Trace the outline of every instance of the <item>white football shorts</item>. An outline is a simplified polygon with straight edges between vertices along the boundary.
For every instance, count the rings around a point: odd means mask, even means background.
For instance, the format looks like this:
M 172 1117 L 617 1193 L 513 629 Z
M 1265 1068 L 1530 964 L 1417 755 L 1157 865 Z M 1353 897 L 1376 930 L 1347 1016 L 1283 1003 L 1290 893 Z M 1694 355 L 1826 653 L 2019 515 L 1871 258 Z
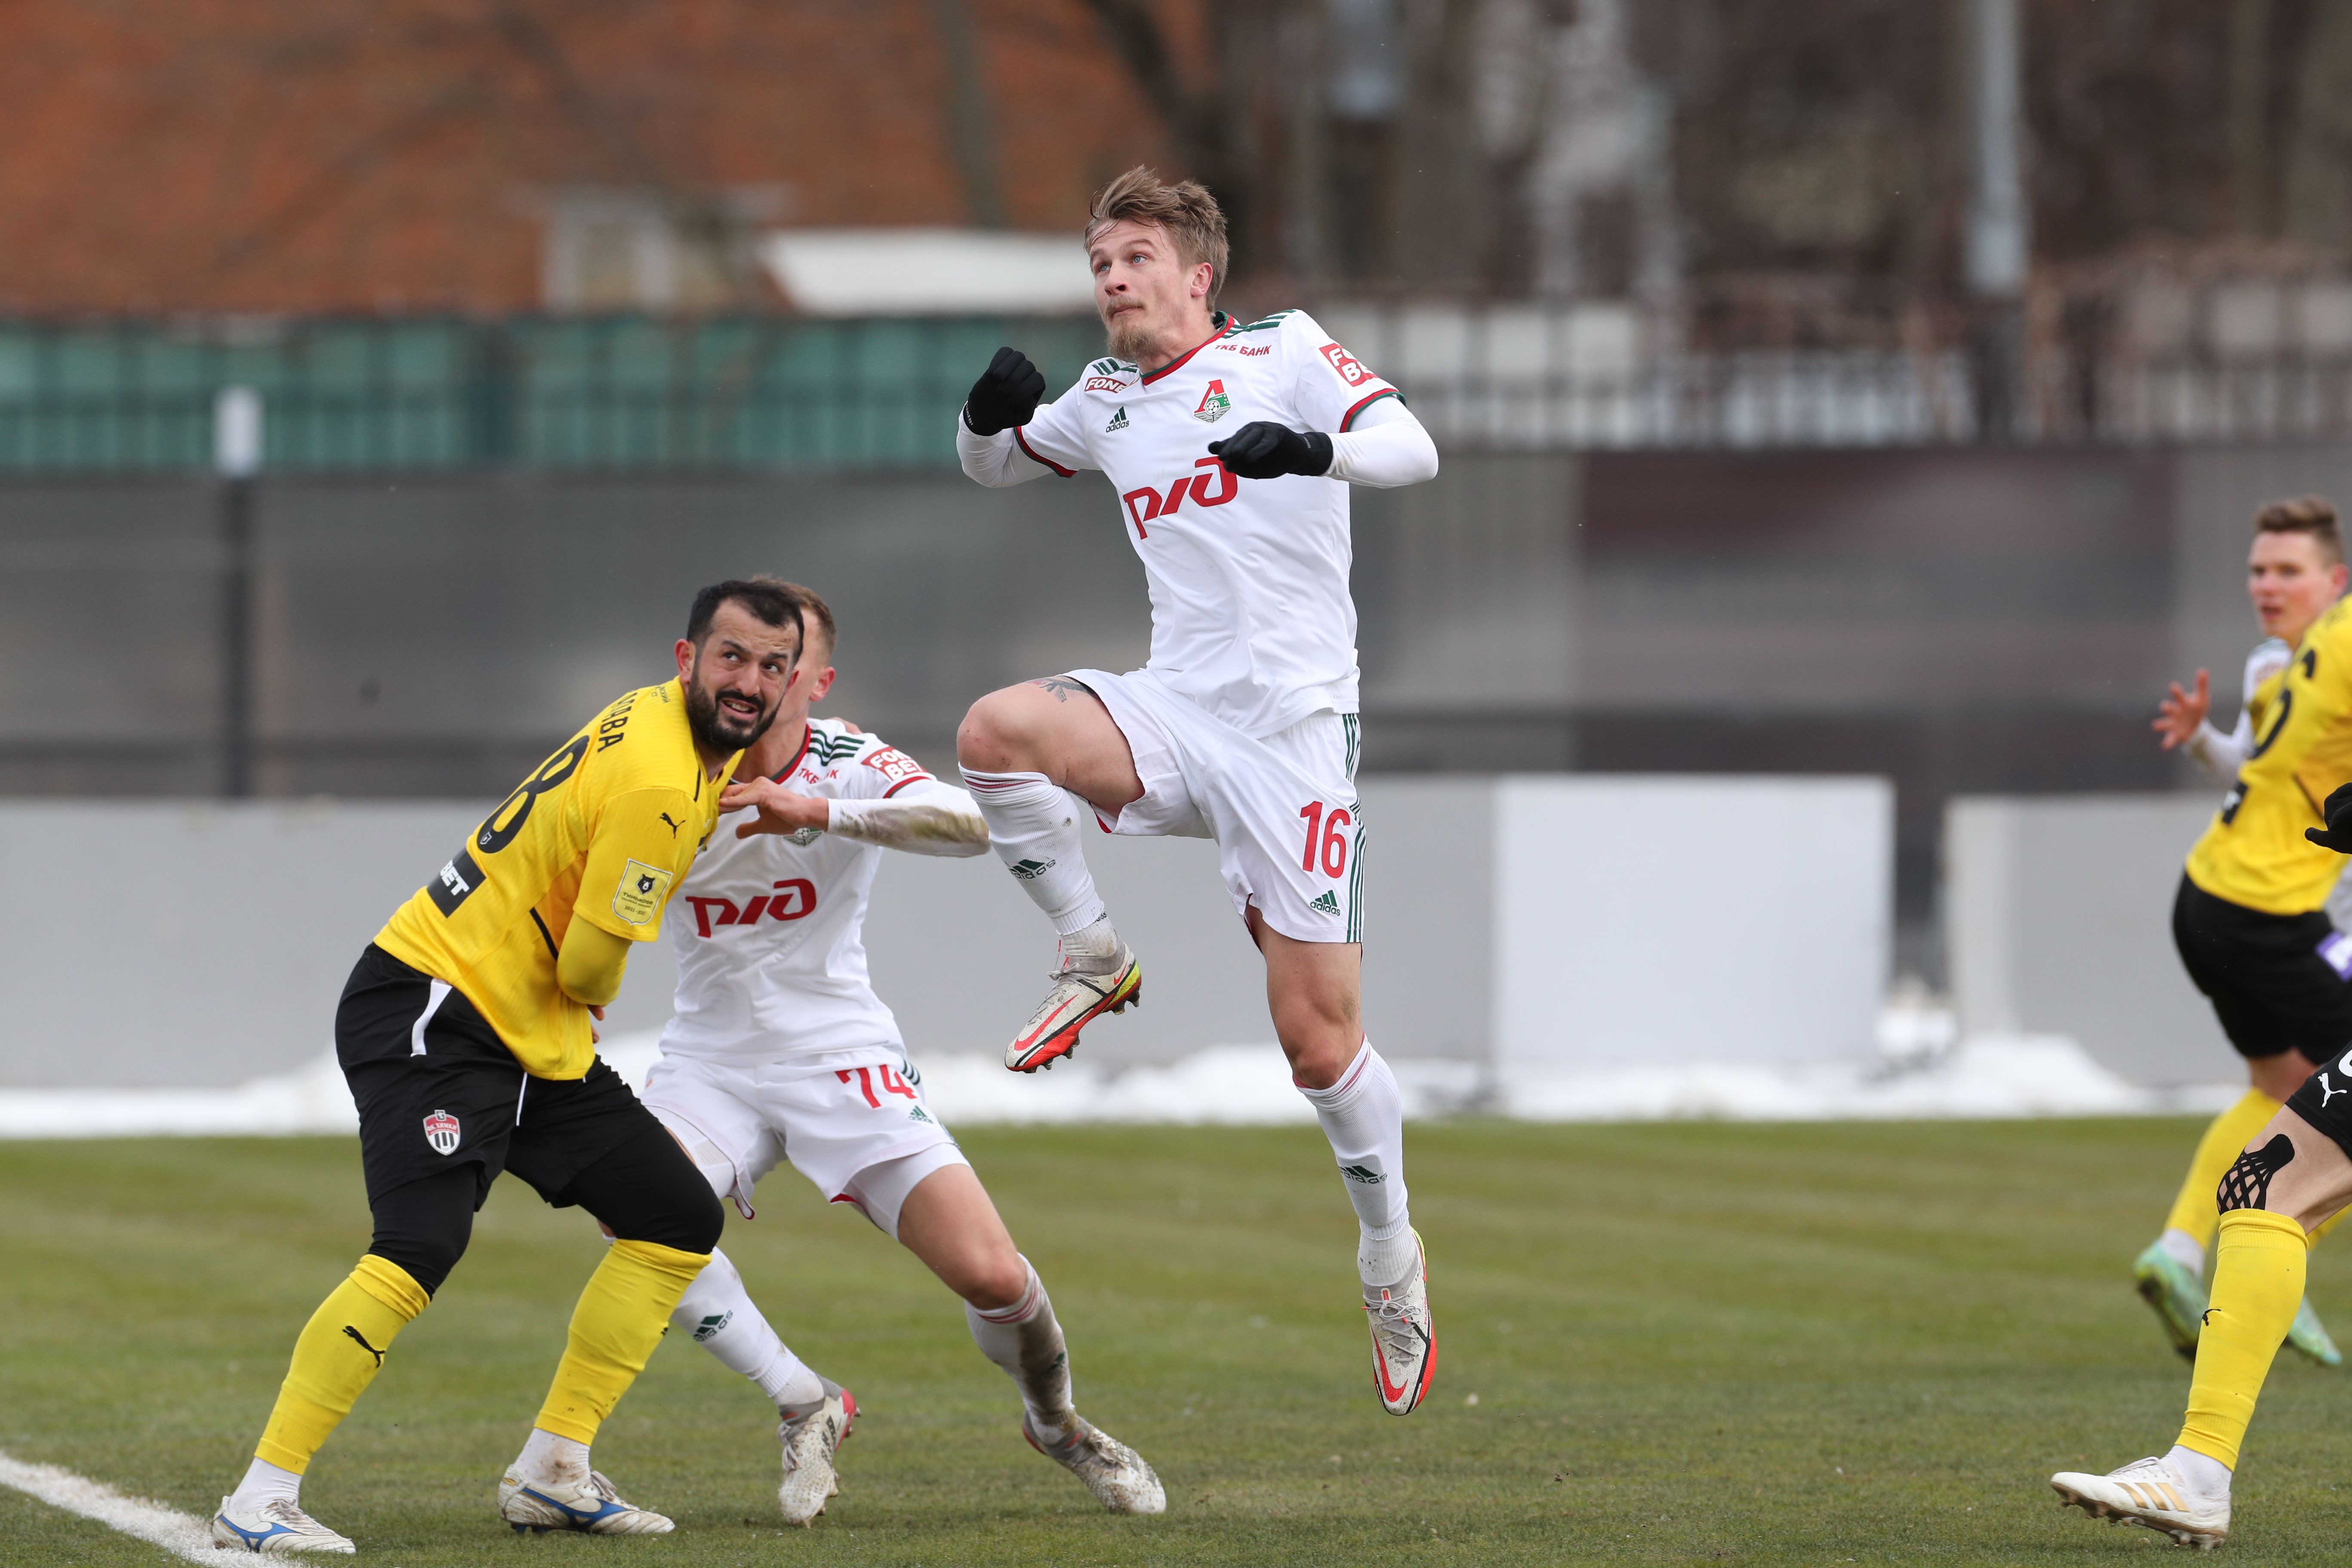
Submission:
M 1148 669 L 1123 674 L 1080 668 L 1068 675 L 1095 690 L 1129 742 L 1145 794 L 1115 815 L 1096 812 L 1105 831 L 1126 836 L 1212 837 L 1219 844 L 1221 870 L 1238 914 L 1254 905 L 1272 928 L 1297 940 L 1324 943 L 1361 941 L 1361 858 L 1365 831 L 1355 784 L 1360 736 L 1359 716 L 1321 710 L 1264 739 L 1253 739 L 1173 691 Z
M 830 1202 L 852 1204 L 895 1240 L 903 1201 L 924 1177 L 945 1166 L 969 1163 L 950 1135 L 923 1103 L 919 1075 L 898 1047 L 874 1047 L 743 1067 L 665 1054 L 649 1073 L 642 1100 L 676 1135 L 718 1194 L 751 1218 L 751 1198 L 757 1182 L 782 1161 L 788 1161 Z

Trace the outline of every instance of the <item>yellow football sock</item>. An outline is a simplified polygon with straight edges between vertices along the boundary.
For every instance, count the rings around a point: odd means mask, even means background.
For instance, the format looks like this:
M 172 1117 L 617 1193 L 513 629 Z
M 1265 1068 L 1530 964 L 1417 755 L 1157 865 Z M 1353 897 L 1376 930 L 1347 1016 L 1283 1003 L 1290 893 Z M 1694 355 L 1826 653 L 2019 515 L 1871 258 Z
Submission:
M 2200 1340 L 2187 1414 L 2178 1443 L 2233 1468 L 2262 1385 L 2303 1298 L 2309 1243 L 2298 1221 L 2263 1210 L 2238 1209 L 2221 1215 L 2209 1307 Z
M 369 1254 L 318 1308 L 298 1338 L 289 1367 L 255 1456 L 299 1475 L 374 1377 L 394 1336 L 429 1305 L 429 1295 L 403 1268 Z
M 2279 1110 L 2281 1102 L 2256 1089 L 2249 1089 L 2239 1100 L 2215 1117 L 2202 1135 L 2166 1224 L 2167 1227 L 2182 1231 L 2197 1239 L 2207 1254 L 2210 1274 L 2219 1217 L 2216 1192 L 2221 1178 L 2245 1147 Z
M 644 1367 L 684 1291 L 709 1260 L 709 1254 L 692 1254 L 646 1241 L 615 1240 L 583 1290 L 571 1321 L 567 1349 L 534 1426 L 554 1435 L 591 1445 L 600 1426 Z

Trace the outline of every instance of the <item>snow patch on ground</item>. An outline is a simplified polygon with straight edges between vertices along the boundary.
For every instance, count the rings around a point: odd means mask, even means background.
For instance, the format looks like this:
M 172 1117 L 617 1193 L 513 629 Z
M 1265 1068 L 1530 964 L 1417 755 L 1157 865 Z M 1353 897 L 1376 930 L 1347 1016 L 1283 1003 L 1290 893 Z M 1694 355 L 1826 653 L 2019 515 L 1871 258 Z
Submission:
M 1696 1063 L 1537 1078 L 1500 1078 L 1483 1063 L 1394 1059 L 1409 1117 L 1489 1113 L 1534 1121 L 1915 1120 L 2127 1115 L 2219 1110 L 2243 1091 L 2225 1084 L 2159 1090 L 2134 1086 L 2100 1067 L 2074 1041 L 2060 1036 L 1974 1037 L 1937 1049 L 1891 1051 L 1875 1061 L 1787 1066 Z M 1113 1123 L 1256 1125 L 1313 1122 L 1312 1108 L 1294 1090 L 1279 1050 L 1271 1045 L 1214 1045 L 1171 1063 L 1112 1068 L 1071 1059 L 1028 1078 L 1006 1072 L 995 1057 L 953 1055 L 918 1058 L 927 1100 L 947 1125 Z M 0 1139 L 351 1133 L 357 1117 L 331 1054 L 299 1070 L 223 1089 L 0 1089 Z M 617 1037 L 604 1048 L 606 1060 L 635 1088 L 657 1057 L 656 1035 Z

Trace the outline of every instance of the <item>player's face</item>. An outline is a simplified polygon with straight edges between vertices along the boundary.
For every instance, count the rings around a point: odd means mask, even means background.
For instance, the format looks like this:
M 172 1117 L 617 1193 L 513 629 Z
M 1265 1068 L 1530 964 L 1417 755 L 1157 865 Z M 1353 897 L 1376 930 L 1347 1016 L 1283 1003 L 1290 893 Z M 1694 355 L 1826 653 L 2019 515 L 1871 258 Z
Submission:
M 2346 589 L 2346 567 L 2329 562 L 2319 542 L 2308 534 L 2297 532 L 2257 532 L 2250 556 L 2248 584 L 2250 598 L 2266 633 L 2297 646 L 2309 626 Z
M 688 716 L 696 739 L 706 750 L 721 756 L 748 747 L 772 723 L 799 672 L 796 661 L 798 628 L 793 626 L 770 626 L 736 601 L 720 604 L 699 650 L 682 641 L 679 647 Z
M 1114 354 L 1150 367 L 1191 349 L 1206 333 L 1207 294 L 1213 269 L 1205 261 L 1187 267 L 1169 233 L 1161 226 L 1121 220 L 1098 234 L 1088 249 L 1095 279 L 1095 299 Z

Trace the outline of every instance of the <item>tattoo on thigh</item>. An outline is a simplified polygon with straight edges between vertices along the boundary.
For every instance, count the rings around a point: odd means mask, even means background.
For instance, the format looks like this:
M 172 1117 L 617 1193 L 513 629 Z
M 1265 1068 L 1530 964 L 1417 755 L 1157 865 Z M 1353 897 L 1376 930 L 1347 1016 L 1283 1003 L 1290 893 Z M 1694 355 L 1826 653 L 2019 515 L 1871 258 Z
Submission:
M 1090 692 L 1089 689 L 1082 683 L 1061 677 L 1039 679 L 1031 682 L 1055 696 L 1057 701 L 1066 703 L 1072 692 Z
M 2242 1209 L 2263 1209 L 2266 1205 L 2268 1189 L 2274 1175 L 2293 1162 L 2296 1155 L 2292 1139 L 2281 1132 L 2261 1149 L 2245 1152 L 2225 1173 L 2217 1190 L 2217 1207 L 2221 1214 Z

